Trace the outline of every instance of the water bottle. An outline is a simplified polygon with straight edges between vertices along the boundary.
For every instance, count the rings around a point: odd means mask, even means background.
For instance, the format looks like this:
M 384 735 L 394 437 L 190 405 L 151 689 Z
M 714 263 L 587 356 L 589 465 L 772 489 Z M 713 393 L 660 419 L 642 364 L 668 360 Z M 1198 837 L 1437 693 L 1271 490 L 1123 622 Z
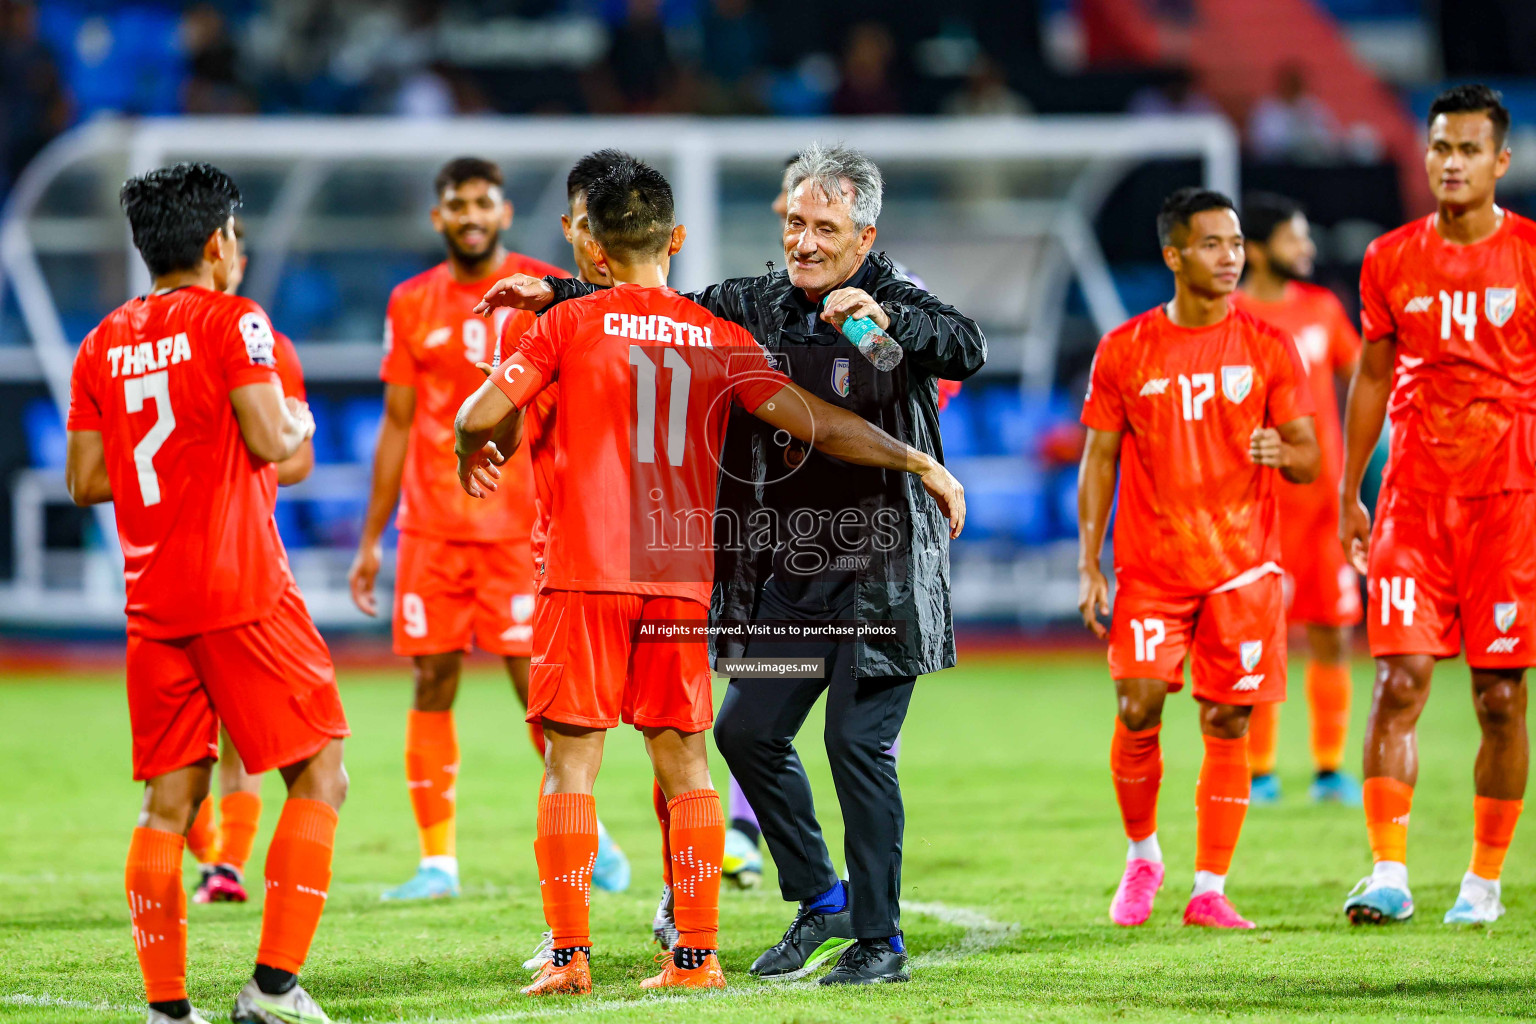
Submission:
M 901 362 L 903 355 L 902 347 L 869 317 L 851 317 L 844 320 L 840 329 L 843 334 L 860 352 L 864 357 L 880 371 L 891 371 Z

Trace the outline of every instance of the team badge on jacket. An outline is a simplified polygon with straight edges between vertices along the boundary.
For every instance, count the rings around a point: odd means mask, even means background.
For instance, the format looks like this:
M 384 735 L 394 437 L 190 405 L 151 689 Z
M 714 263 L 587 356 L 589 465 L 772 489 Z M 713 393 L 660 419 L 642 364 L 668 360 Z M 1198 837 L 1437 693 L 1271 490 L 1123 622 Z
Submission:
M 1487 320 L 1497 327 L 1502 327 L 1515 313 L 1517 292 L 1516 288 L 1486 288 L 1485 293 L 1485 315 Z
M 832 387 L 837 394 L 842 397 L 847 397 L 850 390 L 850 360 L 846 358 L 837 358 L 834 362 L 831 378 Z
M 1250 394 L 1253 383 L 1253 370 L 1251 366 L 1244 365 L 1240 366 L 1222 366 L 1222 386 L 1224 395 L 1231 401 L 1235 403 L 1240 403 Z
M 1494 604 L 1494 616 L 1496 628 L 1506 634 L 1516 621 L 1518 605 L 1514 602 L 1503 602 Z
M 1262 641 L 1248 641 L 1240 643 L 1240 663 L 1245 671 L 1251 671 L 1258 663 L 1262 655 Z

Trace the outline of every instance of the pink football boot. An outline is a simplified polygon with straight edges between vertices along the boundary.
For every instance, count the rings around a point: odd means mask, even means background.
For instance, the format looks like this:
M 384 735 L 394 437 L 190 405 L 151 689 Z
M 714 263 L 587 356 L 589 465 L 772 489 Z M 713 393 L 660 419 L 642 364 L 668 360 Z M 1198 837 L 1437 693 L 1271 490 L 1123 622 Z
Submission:
M 1125 870 L 1112 902 L 1110 910 L 1112 921 L 1120 926 L 1137 926 L 1146 922 L 1151 915 L 1155 894 L 1160 888 L 1164 878 L 1165 870 L 1163 863 L 1142 859 L 1134 859 L 1127 862 Z
M 1250 929 L 1255 927 L 1254 923 L 1241 917 L 1224 894 L 1212 891 L 1191 898 L 1184 912 L 1184 923 L 1188 925 L 1221 928 Z

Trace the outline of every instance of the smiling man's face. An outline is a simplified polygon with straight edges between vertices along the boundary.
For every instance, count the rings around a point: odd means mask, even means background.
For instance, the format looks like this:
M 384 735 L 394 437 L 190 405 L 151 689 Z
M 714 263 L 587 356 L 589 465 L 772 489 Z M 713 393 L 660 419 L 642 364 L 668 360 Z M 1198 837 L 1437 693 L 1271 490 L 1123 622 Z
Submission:
M 871 248 L 876 235 L 874 224 L 859 230 L 851 216 L 854 194 L 851 186 L 844 181 L 841 195 L 834 200 L 813 180 L 805 180 L 789 193 L 783 238 L 788 274 L 791 282 L 813 298 L 819 298 L 851 277 Z
M 444 189 L 431 213 L 433 227 L 441 234 L 452 253 L 462 262 L 471 263 L 485 259 L 497 245 L 500 231 L 509 228 L 512 220 L 512 210 L 499 187 L 483 179 L 470 179 Z

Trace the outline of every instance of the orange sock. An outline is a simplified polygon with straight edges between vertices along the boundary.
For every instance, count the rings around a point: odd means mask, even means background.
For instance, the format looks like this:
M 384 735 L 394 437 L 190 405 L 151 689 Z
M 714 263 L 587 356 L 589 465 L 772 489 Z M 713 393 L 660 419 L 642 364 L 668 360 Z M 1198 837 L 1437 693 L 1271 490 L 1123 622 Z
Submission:
M 662 844 L 661 852 L 663 879 L 666 885 L 671 886 L 673 879 L 670 838 L 671 820 L 670 808 L 658 781 L 653 780 L 653 807 L 661 830 Z
M 219 858 L 218 841 L 218 833 L 213 820 L 213 800 L 206 796 L 201 802 L 186 834 L 186 847 L 192 854 L 199 864 L 208 864 L 217 862 Z
M 1116 717 L 1111 752 L 1111 767 L 1112 777 L 1127 837 L 1134 841 L 1144 839 L 1156 832 L 1157 801 L 1163 770 L 1159 741 L 1160 725 L 1145 730 L 1131 731 Z
M 1205 751 L 1196 791 L 1197 811 L 1197 839 L 1196 870 L 1227 875 L 1249 803 L 1250 777 L 1246 736 L 1234 739 L 1203 736 Z
M 538 801 L 537 837 L 534 845 L 546 922 L 551 930 L 554 948 L 591 947 L 589 913 L 592 869 L 597 856 L 598 834 L 594 797 L 588 793 L 543 794 Z
M 184 837 L 172 832 L 140 827 L 134 829 L 126 865 L 125 881 L 134 941 L 149 1002 L 173 1001 L 188 998 L 185 984 L 186 966 L 186 900 L 181 884 L 181 862 L 185 846 Z
M 1343 764 L 1352 694 L 1350 671 L 1348 664 L 1331 664 L 1309 661 L 1306 671 L 1306 686 L 1311 718 L 1311 745 L 1315 765 L 1318 771 L 1337 771 Z
M 531 722 L 527 724 L 531 742 L 542 761 L 546 754 L 546 743 L 542 722 Z
M 456 852 L 455 823 L 456 794 L 455 787 L 459 764 L 459 750 L 452 711 L 430 712 L 411 709 L 408 714 L 405 757 L 408 787 L 419 832 L 422 856 L 454 856 Z
M 1502 866 L 1523 806 L 1523 800 L 1505 800 L 1476 796 L 1474 802 L 1474 848 L 1470 868 L 1471 873 L 1488 880 L 1499 880 Z
M 713 950 L 718 948 L 719 894 L 725 832 L 725 820 L 718 792 L 711 788 L 681 793 L 666 804 L 671 822 L 669 836 L 676 924 L 679 932 L 678 945 L 691 949 Z
M 262 801 L 258 794 L 237 791 L 223 796 L 220 802 L 220 823 L 219 862 L 231 865 L 243 873 L 250 856 L 261 813 Z
M 1248 760 L 1251 776 L 1267 775 L 1273 772 L 1276 760 L 1280 711 L 1280 703 L 1254 704 L 1250 717 L 1248 735 Z
M 322 801 L 289 798 L 284 805 L 267 853 L 265 865 L 266 893 L 257 963 L 298 974 L 306 958 L 324 907 L 332 874 L 331 867 L 338 811 Z
M 1363 802 L 1369 839 L 1374 862 L 1387 861 L 1406 864 L 1406 839 L 1414 787 L 1391 777 L 1371 777 L 1363 781 Z

